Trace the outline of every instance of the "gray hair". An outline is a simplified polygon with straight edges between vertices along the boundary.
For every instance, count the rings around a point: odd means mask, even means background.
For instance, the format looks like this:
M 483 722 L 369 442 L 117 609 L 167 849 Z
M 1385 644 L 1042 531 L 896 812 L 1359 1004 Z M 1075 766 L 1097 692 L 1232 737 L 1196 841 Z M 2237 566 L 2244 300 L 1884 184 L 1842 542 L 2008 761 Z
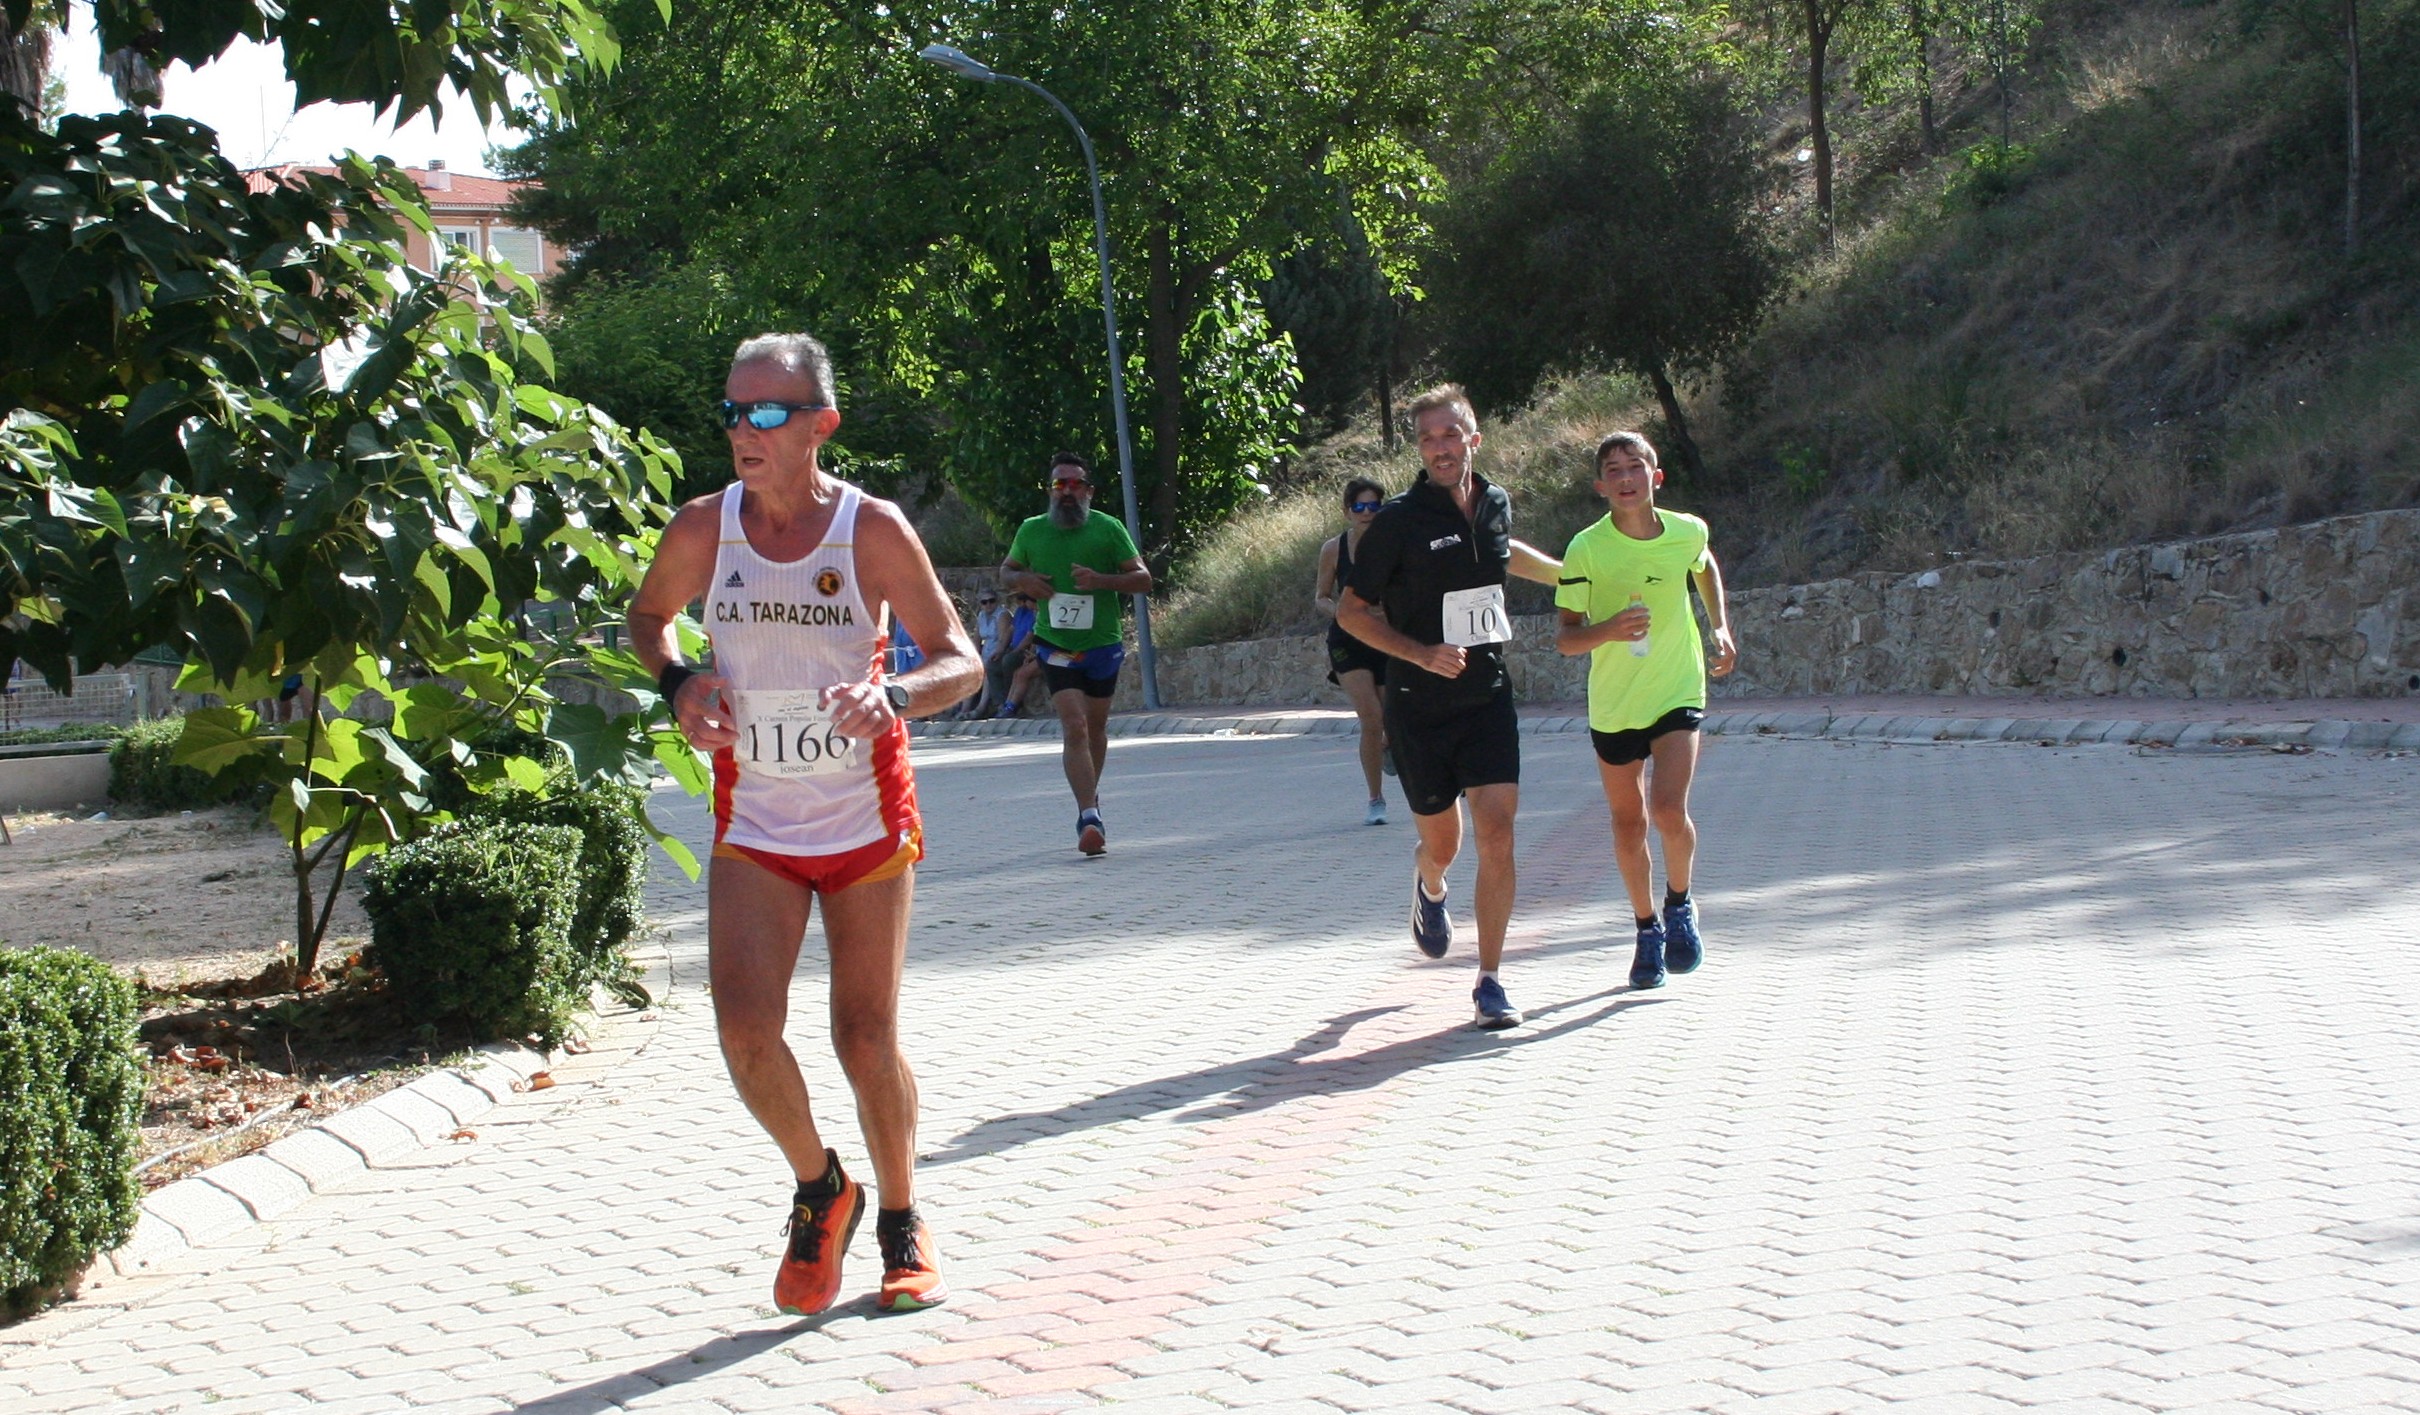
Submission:
M 827 406 L 835 406 L 831 363 L 827 350 L 818 340 L 804 333 L 766 333 L 749 338 L 738 346 L 732 361 L 733 369 L 750 363 L 770 362 L 809 381 L 815 390 L 817 400 Z

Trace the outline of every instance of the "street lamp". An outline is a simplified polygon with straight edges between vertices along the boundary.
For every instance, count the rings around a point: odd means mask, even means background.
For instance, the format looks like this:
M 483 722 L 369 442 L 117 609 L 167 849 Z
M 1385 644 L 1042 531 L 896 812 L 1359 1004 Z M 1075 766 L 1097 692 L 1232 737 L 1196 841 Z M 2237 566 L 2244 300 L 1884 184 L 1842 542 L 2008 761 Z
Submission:
M 1030 90 L 1047 100 L 1074 130 L 1085 160 L 1091 192 L 1109 362 L 1109 370 L 1125 522 L 1138 548 L 1142 543 L 1129 425 L 1116 326 L 1105 209 L 1094 150 L 1086 130 L 1065 103 L 1037 82 L 995 70 L 955 48 L 933 42 L 918 52 L 921 58 L 962 77 L 980 82 L 1005 82 Z M 1160 706 L 1147 594 L 1134 595 L 1141 677 L 1145 706 L 1156 711 Z

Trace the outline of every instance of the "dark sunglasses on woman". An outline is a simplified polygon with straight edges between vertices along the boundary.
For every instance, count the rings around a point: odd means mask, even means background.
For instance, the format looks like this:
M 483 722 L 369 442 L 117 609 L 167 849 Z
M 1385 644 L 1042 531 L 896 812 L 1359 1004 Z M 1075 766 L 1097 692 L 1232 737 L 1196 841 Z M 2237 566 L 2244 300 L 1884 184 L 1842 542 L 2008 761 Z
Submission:
M 1354 501 L 1347 505 L 1347 511 L 1354 513 L 1374 513 L 1381 508 L 1382 502 L 1375 500 Z
M 761 431 L 770 431 L 785 425 L 793 413 L 820 410 L 828 405 L 766 401 L 756 401 L 743 404 L 725 400 L 719 404 L 720 424 L 727 430 L 736 430 L 743 416 L 752 428 Z

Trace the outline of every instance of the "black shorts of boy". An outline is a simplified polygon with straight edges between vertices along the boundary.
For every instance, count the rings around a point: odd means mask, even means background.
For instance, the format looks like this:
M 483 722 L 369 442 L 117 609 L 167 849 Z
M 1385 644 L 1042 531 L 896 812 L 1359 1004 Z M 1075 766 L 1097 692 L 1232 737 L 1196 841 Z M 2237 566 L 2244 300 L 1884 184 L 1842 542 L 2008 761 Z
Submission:
M 1509 683 L 1491 699 L 1477 704 L 1425 709 L 1405 694 L 1389 693 L 1384 707 L 1388 743 L 1409 808 L 1416 815 L 1431 815 L 1452 809 L 1465 789 L 1496 784 L 1517 784 L 1520 777 L 1519 723 Z
M 1110 698 L 1114 696 L 1125 655 L 1123 642 L 1072 652 L 1038 640 L 1035 647 L 1041 658 L 1047 691 L 1054 696 L 1063 691 L 1076 690 L 1091 698 Z
M 1673 731 L 1699 731 L 1704 718 L 1704 709 L 1697 707 L 1682 707 L 1671 710 L 1646 727 L 1609 732 L 1590 729 L 1591 740 L 1600 759 L 1607 765 L 1620 766 L 1645 761 L 1651 754 L 1651 745 L 1656 738 Z
M 1369 671 L 1378 685 L 1385 684 L 1388 658 L 1386 654 L 1347 634 L 1331 630 L 1326 644 L 1331 666 L 1328 676 L 1330 683 L 1340 683 L 1340 674 L 1354 670 Z

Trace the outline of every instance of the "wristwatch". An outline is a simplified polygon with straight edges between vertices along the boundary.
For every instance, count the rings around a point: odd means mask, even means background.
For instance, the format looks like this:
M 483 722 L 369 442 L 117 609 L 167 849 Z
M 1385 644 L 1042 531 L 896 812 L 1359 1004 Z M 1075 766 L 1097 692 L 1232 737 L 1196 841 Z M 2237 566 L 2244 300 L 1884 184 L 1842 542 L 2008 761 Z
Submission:
M 906 717 L 913 694 L 903 685 L 896 682 L 885 682 L 883 690 L 896 716 Z

